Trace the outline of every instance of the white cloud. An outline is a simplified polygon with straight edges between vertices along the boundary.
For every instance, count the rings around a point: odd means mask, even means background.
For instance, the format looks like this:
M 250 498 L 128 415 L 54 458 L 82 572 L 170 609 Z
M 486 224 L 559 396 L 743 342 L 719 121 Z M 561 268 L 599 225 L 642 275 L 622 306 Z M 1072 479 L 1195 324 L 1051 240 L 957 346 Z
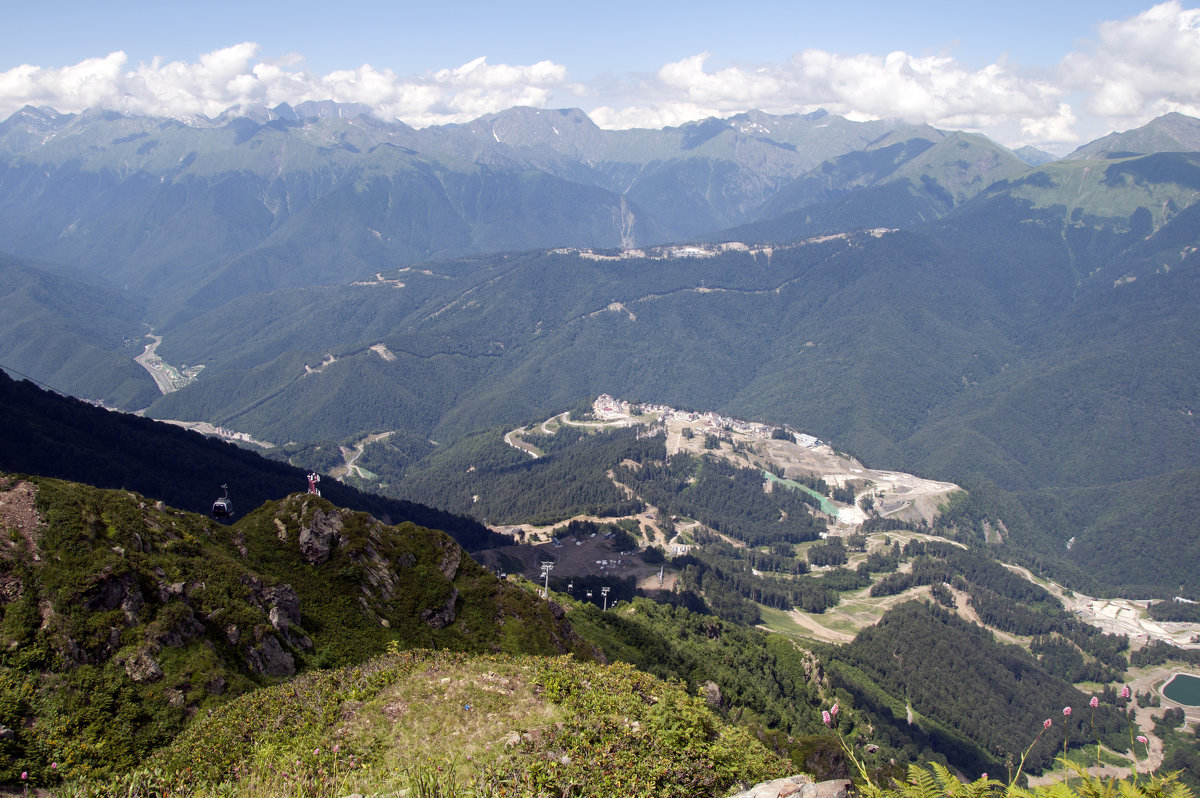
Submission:
M 1061 92 L 1045 81 L 1023 78 L 998 63 L 970 71 L 948 56 L 920 57 L 897 51 L 884 56 L 862 55 L 846 56 L 810 48 L 797 54 L 785 64 L 750 67 L 733 66 L 706 72 L 709 54 L 703 53 L 665 65 L 653 78 L 641 84 L 638 98 L 624 107 L 605 105 L 591 112 L 600 126 L 616 127 L 673 124 L 710 115 L 724 115 L 754 109 L 775 113 L 801 113 L 821 108 L 856 119 L 897 118 L 949 128 L 983 130 L 1017 119 L 1058 118 Z
M 1060 103 L 1056 112 L 1053 116 L 1029 117 L 1021 119 L 1021 130 L 1027 139 L 1045 145 L 1077 143 L 1080 137 L 1072 130 L 1077 120 L 1069 104 Z
M 1173 0 L 1155 6 L 1127 20 L 1105 22 L 1098 26 L 1096 43 L 1088 50 L 1071 54 L 1062 60 L 1062 82 L 1085 95 L 1084 109 L 1110 127 L 1137 126 L 1162 113 L 1177 111 L 1194 115 L 1200 114 L 1200 9 L 1186 9 Z
M 215 117 L 228 108 L 241 105 L 274 105 L 324 99 L 363 103 L 376 108 L 379 113 L 419 125 L 466 121 L 516 105 L 545 106 L 556 87 L 565 86 L 566 68 L 546 60 L 529 65 L 488 64 L 482 57 L 454 69 L 446 69 L 415 78 L 402 78 L 390 70 L 365 65 L 317 76 L 299 68 L 296 56 L 272 61 L 258 59 L 258 45 L 248 42 L 203 54 L 197 62 L 162 62 L 157 59 L 128 70 L 123 51 L 55 70 L 25 65 L 0 73 L 0 116 L 6 116 L 26 104 L 50 106 L 62 112 L 75 112 L 94 107 L 151 115 Z
M 708 115 L 726 115 L 754 108 L 774 113 L 806 112 L 819 107 L 855 119 L 897 118 L 944 128 L 981 131 L 1009 145 L 1033 144 L 1055 149 L 1115 130 L 1133 128 L 1171 110 L 1200 117 L 1200 9 L 1185 9 L 1178 0 L 1170 0 L 1128 19 L 1099 23 L 1094 39 L 1084 48 L 1065 55 L 1056 69 L 1035 73 L 1001 61 L 973 70 L 947 55 L 918 57 L 899 50 L 884 56 L 868 54 L 846 55 L 815 49 L 799 51 L 788 63 L 706 69 L 710 56 L 705 52 L 665 65 L 623 104 L 609 101 L 592 113 L 598 124 L 610 127 L 674 124 Z
M 27 104 L 46 104 L 73 110 L 97 106 L 114 107 L 119 98 L 119 86 L 126 57 L 125 53 L 119 51 L 102 58 L 91 58 L 61 69 L 49 69 L 28 65 L 22 65 L 0 74 L 0 110 L 9 113 Z
M 68 113 L 98 106 L 126 112 L 178 116 L 216 116 L 229 107 L 329 99 L 367 104 L 380 114 L 418 126 L 463 122 L 519 104 L 540 107 L 581 104 L 602 128 L 659 127 L 754 109 L 775 113 L 803 113 L 822 108 L 855 119 L 897 118 L 944 128 L 982 131 L 1009 145 L 1030 143 L 1055 148 L 1116 129 L 1135 127 L 1171 109 L 1200 116 L 1200 9 L 1185 9 L 1178 0 L 1170 0 L 1130 18 L 1099 23 L 1090 42 L 1064 57 L 1055 69 L 1034 73 L 1003 61 L 972 69 L 950 55 L 918 56 L 900 50 L 886 54 L 840 54 L 818 49 L 802 50 L 783 63 L 717 65 L 706 51 L 666 64 L 653 74 L 600 78 L 588 85 L 568 82 L 567 67 L 547 60 L 523 65 L 490 64 L 483 56 L 457 66 L 408 77 L 369 64 L 319 75 L 305 70 L 302 57 L 261 58 L 257 44 L 247 42 L 207 53 L 194 62 L 141 63 L 131 68 L 123 51 L 60 68 L 21 65 L 0 74 L 0 119 L 26 104 L 47 105 Z

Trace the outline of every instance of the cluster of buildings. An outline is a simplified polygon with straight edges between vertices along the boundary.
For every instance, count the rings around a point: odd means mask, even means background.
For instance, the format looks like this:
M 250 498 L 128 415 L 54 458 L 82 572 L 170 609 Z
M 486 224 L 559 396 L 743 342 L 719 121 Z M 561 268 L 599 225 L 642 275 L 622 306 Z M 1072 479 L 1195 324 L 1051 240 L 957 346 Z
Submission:
M 729 431 L 752 437 L 770 438 L 776 427 L 758 422 L 751 422 L 720 415 L 712 411 L 705 412 L 683 411 L 666 405 L 643 403 L 635 405 L 627 401 L 618 399 L 602 393 L 593 404 L 593 411 L 599 419 L 613 421 L 630 418 L 635 415 L 655 414 L 664 422 L 672 420 L 696 425 L 704 433 L 717 435 Z M 807 448 L 815 448 L 823 444 L 815 436 L 793 432 L 793 437 L 798 444 Z
M 587 248 L 559 248 L 551 250 L 551 254 L 575 254 L 582 258 L 597 261 L 615 261 L 635 258 L 657 260 L 688 258 L 710 258 L 726 252 L 744 252 L 755 255 L 762 253 L 770 257 L 774 248 L 766 246 L 757 246 L 753 247 L 741 242 L 722 242 L 709 244 L 624 249 L 614 253 L 599 253 Z

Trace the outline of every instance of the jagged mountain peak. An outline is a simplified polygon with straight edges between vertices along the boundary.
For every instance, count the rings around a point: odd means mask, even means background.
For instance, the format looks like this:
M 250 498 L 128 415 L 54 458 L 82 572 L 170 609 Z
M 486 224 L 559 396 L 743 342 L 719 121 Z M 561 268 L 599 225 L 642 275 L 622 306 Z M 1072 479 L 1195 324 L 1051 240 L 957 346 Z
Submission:
M 1057 156 L 1032 146 L 1027 145 L 1014 150 L 1014 154 L 1030 166 L 1036 167 L 1057 160 Z
M 0 123 L 0 147 L 13 152 L 21 153 L 30 151 L 43 143 L 48 135 L 66 126 L 74 119 L 75 115 L 69 114 L 61 114 L 49 107 L 36 107 L 27 104 Z
M 595 140 L 603 131 L 580 109 L 543 109 L 531 107 L 514 107 L 497 113 L 484 115 L 473 121 L 460 126 L 447 126 L 446 130 L 456 128 L 486 139 L 490 137 L 495 143 L 516 146 L 547 144 L 556 149 L 579 142 Z
M 1176 112 L 1171 112 L 1158 117 L 1140 127 L 1126 131 L 1112 133 L 1078 148 L 1067 157 L 1073 159 L 1120 157 L 1166 152 L 1183 152 L 1200 151 L 1200 119 Z
M 316 120 L 351 120 L 364 116 L 371 116 L 375 113 L 371 107 L 360 103 L 341 103 L 331 100 L 322 101 L 305 101 L 295 105 L 284 102 L 273 107 L 257 104 L 242 104 L 229 108 L 212 121 L 219 124 L 225 124 L 236 119 L 247 119 L 262 124 L 277 121 L 300 123 Z
M 45 124 L 55 122 L 75 115 L 69 114 L 62 114 L 48 106 L 39 106 L 25 105 L 12 114 L 6 122 L 13 122 L 19 120 L 27 124 Z

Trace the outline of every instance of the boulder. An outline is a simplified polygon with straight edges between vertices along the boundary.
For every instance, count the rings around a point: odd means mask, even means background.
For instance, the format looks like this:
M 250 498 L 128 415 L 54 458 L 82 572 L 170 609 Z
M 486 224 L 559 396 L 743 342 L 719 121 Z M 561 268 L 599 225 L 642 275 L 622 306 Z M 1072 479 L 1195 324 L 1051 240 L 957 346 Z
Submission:
M 747 790 L 735 794 L 730 798 L 848 798 L 851 781 L 843 779 L 813 783 L 811 778 L 804 773 L 758 784 Z

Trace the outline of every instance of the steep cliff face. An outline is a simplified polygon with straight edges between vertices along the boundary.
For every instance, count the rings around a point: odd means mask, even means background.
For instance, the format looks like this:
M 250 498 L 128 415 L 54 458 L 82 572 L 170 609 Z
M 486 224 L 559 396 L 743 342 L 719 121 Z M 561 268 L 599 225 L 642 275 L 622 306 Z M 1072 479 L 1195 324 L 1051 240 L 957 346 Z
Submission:
M 565 622 L 561 611 L 518 587 L 499 581 L 471 560 L 448 535 L 409 524 L 389 526 L 368 515 L 341 509 L 316 496 L 298 495 L 267 504 L 228 527 L 124 491 L 104 491 L 55 479 L 0 477 L 0 654 L 0 724 L 12 734 L 0 734 L 0 748 L 16 771 L 0 774 L 0 781 L 29 768 L 29 758 L 119 768 L 176 734 L 196 712 L 253 688 L 314 668 L 357 663 L 391 644 L 481 652 L 594 655 Z

